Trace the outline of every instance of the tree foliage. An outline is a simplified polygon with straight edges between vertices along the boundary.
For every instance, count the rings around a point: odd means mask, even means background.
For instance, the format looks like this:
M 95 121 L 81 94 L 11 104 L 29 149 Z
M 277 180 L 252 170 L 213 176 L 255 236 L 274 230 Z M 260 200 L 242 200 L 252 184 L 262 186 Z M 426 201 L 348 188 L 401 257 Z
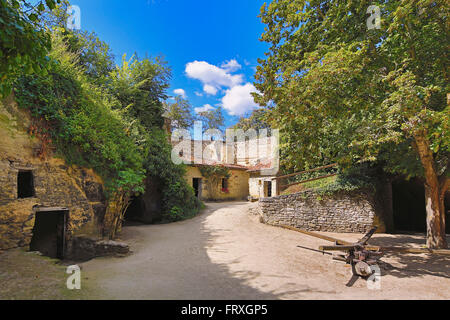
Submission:
M 252 112 L 248 117 L 241 117 L 236 125 L 233 126 L 234 129 L 241 129 L 245 131 L 252 129 L 258 130 L 265 129 L 270 129 L 270 126 L 266 120 L 267 115 L 268 113 L 266 109 L 262 108 L 261 109 L 257 109 Z
M 124 118 L 118 113 L 112 111 L 111 99 L 105 96 L 99 88 L 90 82 L 78 64 L 77 55 L 69 51 L 61 35 L 53 34 L 53 48 L 49 56 L 51 60 L 47 67 L 49 71 L 46 75 L 25 75 L 19 78 L 15 86 L 16 97 L 20 106 L 29 109 L 35 118 L 42 120 L 43 126 L 49 133 L 60 154 L 70 163 L 92 168 L 102 176 L 105 181 L 109 194 L 119 189 L 125 189 L 131 192 L 143 192 L 143 186 L 142 181 L 144 177 L 143 160 L 141 152 L 135 142 L 126 132 L 127 124 Z
M 0 97 L 7 97 L 11 91 L 11 85 L 15 78 L 20 74 L 40 73 L 45 72 L 45 66 L 47 62 L 47 54 L 51 47 L 50 33 L 40 26 L 40 18 L 46 8 L 54 9 L 59 0 L 52 0 L 40 1 L 33 6 L 31 2 L 22 0 L 0 0 Z
M 140 120 L 139 121 L 148 131 L 155 127 L 162 127 L 164 123 L 162 116 L 164 111 L 162 101 L 167 98 L 165 91 L 168 87 L 168 81 L 170 78 L 170 70 L 166 65 L 162 58 L 158 57 L 153 60 L 147 58 L 140 60 L 138 57 L 134 56 L 127 60 L 125 55 L 123 55 L 121 66 L 117 66 L 111 75 L 110 91 L 117 99 L 118 103 L 115 107 L 127 113 L 129 117 Z
M 120 230 L 123 216 L 133 194 L 145 193 L 145 177 L 157 180 L 161 185 L 163 197 L 163 214 L 166 221 L 179 220 L 196 214 L 202 205 L 184 179 L 184 167 L 173 164 L 170 158 L 171 151 L 167 136 L 163 129 L 163 103 L 165 99 L 171 72 L 165 61 L 159 57 L 153 59 L 134 56 L 128 60 L 124 54 L 121 66 L 115 66 L 109 46 L 98 38 L 95 34 L 65 29 L 65 10 L 62 4 L 51 11 L 37 25 L 47 33 L 36 33 L 43 37 L 52 36 L 40 52 L 44 56 L 43 67 L 47 72 L 27 73 L 18 67 L 13 77 L 15 96 L 20 106 L 30 110 L 34 120 L 30 132 L 39 136 L 45 146 L 55 146 L 58 154 L 69 163 L 91 168 L 101 175 L 104 181 L 108 198 L 108 218 L 105 222 L 105 230 L 112 238 Z M 24 15 L 21 8 L 16 8 L 19 15 Z M 44 40 L 31 38 L 34 42 Z
M 110 92 L 115 98 L 114 108 L 127 118 L 130 125 L 129 134 L 136 137 L 136 143 L 144 148 L 144 167 L 147 172 L 147 176 L 156 182 L 162 189 L 163 219 L 167 221 L 176 221 L 193 215 L 198 212 L 201 204 L 194 194 L 193 190 L 184 179 L 185 167 L 175 165 L 171 160 L 171 146 L 168 141 L 167 135 L 163 128 L 164 123 L 162 115 L 164 111 L 163 101 L 166 97 L 165 91 L 168 87 L 168 80 L 170 76 L 170 71 L 160 57 L 153 60 L 147 58 L 140 60 L 134 56 L 128 61 L 124 55 L 122 65 L 117 67 L 111 74 L 111 83 L 109 87 Z
M 202 122 L 204 131 L 217 129 L 219 130 L 223 129 L 225 123 L 225 119 L 223 115 L 223 111 L 222 107 L 218 107 L 217 109 L 200 112 L 197 117 L 197 120 Z
M 366 1 L 327 1 L 277 0 L 261 8 L 261 20 L 267 25 L 262 40 L 271 44 L 266 60 L 261 60 L 256 76 L 256 87 L 262 94 L 255 99 L 263 105 L 273 101 L 275 105 L 268 117 L 271 123 L 281 129 L 284 164 L 289 167 L 311 166 L 338 161 L 342 165 L 347 167 L 357 163 L 380 162 L 386 171 L 424 177 L 426 181 L 427 199 L 433 209 L 428 214 L 428 246 L 446 247 L 442 233 L 445 220 L 442 206 L 448 173 L 448 158 L 450 149 L 449 128 L 449 107 L 445 98 L 449 89 L 448 66 L 448 23 L 449 3 L 445 1 L 414 0 Z M 368 30 L 366 22 L 369 17 L 367 10 L 371 4 L 381 8 L 381 29 Z
M 165 117 L 171 120 L 171 124 L 173 128 L 178 129 L 185 129 L 190 128 L 194 125 L 195 117 L 192 112 L 192 107 L 188 100 L 180 96 L 175 96 L 175 102 L 172 103 L 168 102 L 164 102 L 164 111 L 165 109 L 164 117 Z

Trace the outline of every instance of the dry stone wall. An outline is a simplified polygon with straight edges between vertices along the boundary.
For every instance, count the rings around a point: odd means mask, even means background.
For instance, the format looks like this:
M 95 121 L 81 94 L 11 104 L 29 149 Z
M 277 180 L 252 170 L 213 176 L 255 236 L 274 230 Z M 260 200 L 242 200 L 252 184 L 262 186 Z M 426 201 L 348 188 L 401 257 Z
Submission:
M 281 226 L 290 226 L 310 231 L 317 231 L 359 233 L 364 233 L 377 223 L 377 208 L 375 198 L 371 192 L 361 190 L 357 192 L 349 193 L 342 192 L 332 195 L 320 196 L 312 191 L 307 191 L 290 195 L 286 195 L 270 198 L 264 198 L 259 200 L 259 212 L 264 223 Z

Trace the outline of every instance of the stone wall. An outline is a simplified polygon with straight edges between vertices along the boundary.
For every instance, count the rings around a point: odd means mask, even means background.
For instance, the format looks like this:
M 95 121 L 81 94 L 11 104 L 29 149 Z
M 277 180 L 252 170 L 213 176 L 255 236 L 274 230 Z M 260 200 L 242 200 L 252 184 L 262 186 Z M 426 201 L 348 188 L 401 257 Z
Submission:
M 100 236 L 102 232 L 101 228 L 103 216 L 106 208 L 101 179 L 91 170 L 67 166 L 62 159 L 50 157 L 43 159 L 36 157 L 34 152 L 40 145 L 40 140 L 31 137 L 27 132 L 30 122 L 30 117 L 24 110 L 20 110 L 13 101 L 10 100 L 0 104 L 0 250 L 22 247 L 27 247 L 30 243 L 35 222 L 35 214 L 33 209 L 37 206 L 50 207 L 64 207 L 69 209 L 69 215 L 66 227 L 66 252 L 70 253 L 73 237 L 84 233 L 94 237 Z M 19 199 L 18 192 L 18 171 L 28 171 L 32 173 L 34 189 L 33 195 L 23 199 Z
M 307 191 L 290 195 L 286 195 L 270 198 L 264 198 L 259 200 L 259 212 L 262 217 L 263 222 L 271 225 L 290 226 L 310 231 L 316 231 L 362 233 L 366 232 L 374 225 L 379 223 L 377 206 L 374 195 L 368 191 L 361 190 L 350 194 L 343 192 L 328 196 L 320 196 L 312 191 Z
M 70 251 L 70 240 L 74 235 L 81 234 L 101 235 L 100 227 L 104 212 L 105 204 L 101 202 L 103 197 L 102 186 L 95 176 L 90 174 L 85 169 L 67 168 L 61 159 L 53 159 L 48 162 L 39 163 L 35 161 L 32 165 L 24 160 L 20 161 L 0 160 L 0 249 L 7 249 L 28 246 L 31 240 L 35 220 L 34 207 L 64 207 L 69 209 L 69 218 L 66 228 L 67 241 Z M 33 175 L 34 191 L 33 197 L 18 200 L 18 172 L 25 169 L 31 171 Z

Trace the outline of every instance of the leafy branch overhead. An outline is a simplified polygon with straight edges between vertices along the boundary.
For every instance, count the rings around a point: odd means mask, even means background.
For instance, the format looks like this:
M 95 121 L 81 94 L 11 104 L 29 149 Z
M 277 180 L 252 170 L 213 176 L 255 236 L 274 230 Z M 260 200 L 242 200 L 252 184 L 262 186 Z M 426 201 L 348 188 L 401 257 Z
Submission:
M 31 2 L 22 0 L 0 0 L 0 93 L 0 97 L 4 97 L 8 96 L 12 89 L 12 79 L 19 74 L 41 73 L 45 71 L 48 60 L 46 55 L 51 47 L 50 33 L 40 23 L 40 19 L 46 8 L 52 10 L 62 1 L 58 0 L 52 0 L 40 1 L 33 6 Z
M 256 75 L 256 87 L 262 93 L 255 98 L 261 105 L 274 104 L 268 111 L 267 120 L 282 131 L 283 165 L 289 169 L 308 167 L 337 162 L 343 167 L 369 162 L 381 165 L 389 173 L 423 177 L 426 181 L 428 217 L 428 246 L 433 247 L 446 247 L 443 196 L 446 190 L 450 147 L 449 126 L 450 106 L 446 103 L 449 90 L 448 51 L 448 16 L 450 5 L 448 1 L 405 0 L 375 1 L 326 1 L 278 0 L 262 7 L 260 16 L 266 27 L 261 39 L 271 45 L 266 60 L 261 60 Z M 381 13 L 381 29 L 368 29 L 366 23 L 368 18 L 367 9 L 371 5 L 379 5 Z

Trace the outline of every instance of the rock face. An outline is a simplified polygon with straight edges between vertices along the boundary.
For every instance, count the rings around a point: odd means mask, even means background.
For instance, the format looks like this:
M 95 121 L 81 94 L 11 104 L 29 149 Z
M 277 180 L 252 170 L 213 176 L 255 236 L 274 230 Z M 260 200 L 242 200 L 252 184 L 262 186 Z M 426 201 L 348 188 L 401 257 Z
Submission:
M 40 146 L 40 140 L 31 137 L 27 132 L 30 122 L 30 116 L 24 111 L 19 109 L 13 101 L 8 101 L 0 105 L 0 250 L 29 246 L 32 239 L 36 216 L 34 208 L 39 207 L 62 207 L 67 208 L 69 212 L 65 227 L 64 239 L 65 253 L 70 254 L 73 237 L 78 234 L 87 234 L 97 237 L 102 233 L 101 224 L 106 208 L 101 179 L 91 170 L 67 166 L 63 160 L 51 157 L 44 159 L 36 158 L 34 150 Z
M 311 191 L 307 191 L 290 195 L 279 196 L 277 197 L 260 199 L 259 204 L 259 211 L 263 222 L 271 225 L 290 226 L 310 231 L 317 231 L 359 233 L 367 232 L 373 225 L 377 225 L 380 231 L 384 231 L 384 227 L 379 222 L 379 212 L 375 198 L 369 191 L 361 190 L 357 192 L 349 193 L 342 192 L 329 196 L 320 196 Z
M 130 252 L 129 247 L 127 244 L 120 242 L 108 240 L 100 240 L 86 236 L 78 236 L 73 239 L 71 254 L 67 256 L 67 259 L 78 261 L 87 261 L 96 257 L 109 256 L 122 256 L 127 254 Z

